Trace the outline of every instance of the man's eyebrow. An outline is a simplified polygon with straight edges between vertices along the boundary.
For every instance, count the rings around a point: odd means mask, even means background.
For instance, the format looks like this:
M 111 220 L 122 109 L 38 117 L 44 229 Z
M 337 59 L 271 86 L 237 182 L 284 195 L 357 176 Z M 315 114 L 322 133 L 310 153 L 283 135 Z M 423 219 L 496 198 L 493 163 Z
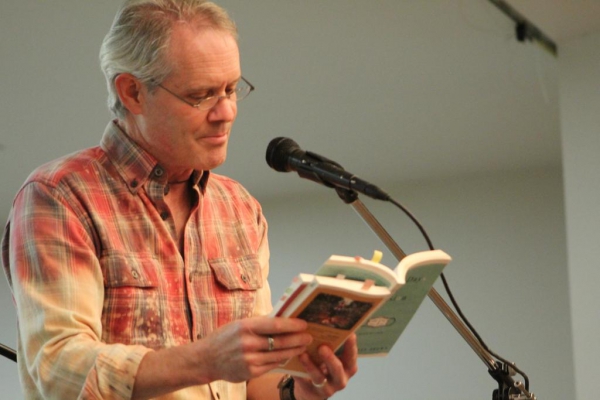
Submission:
M 205 86 L 189 87 L 186 91 L 186 92 L 191 94 L 196 92 L 207 91 L 215 90 L 219 89 L 222 85 L 214 86 L 207 85 Z M 239 77 L 230 81 L 225 84 L 225 86 L 228 86 L 232 84 L 236 84 L 243 80 L 241 74 Z

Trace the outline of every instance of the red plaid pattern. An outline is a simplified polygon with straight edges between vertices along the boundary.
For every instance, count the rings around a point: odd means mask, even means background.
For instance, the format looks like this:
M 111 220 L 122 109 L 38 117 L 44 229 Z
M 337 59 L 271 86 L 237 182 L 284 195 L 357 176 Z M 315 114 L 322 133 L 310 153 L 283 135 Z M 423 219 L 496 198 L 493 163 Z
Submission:
M 175 238 L 175 228 L 164 199 L 168 191 L 166 174 L 151 156 L 128 139 L 113 122 L 107 128 L 99 146 L 82 151 L 47 164 L 34 171 L 16 196 L 2 242 L 3 263 L 16 303 L 19 323 L 18 350 L 20 374 L 27 399 L 43 398 L 130 398 L 137 368 L 146 352 L 200 339 L 221 325 L 253 315 L 266 314 L 271 310 L 270 290 L 267 282 L 268 262 L 267 225 L 258 202 L 237 182 L 216 174 L 193 174 L 195 203 L 185 230 L 184 257 L 180 254 Z M 164 397 L 170 399 L 211 399 L 245 399 L 245 384 L 215 383 L 186 389 Z

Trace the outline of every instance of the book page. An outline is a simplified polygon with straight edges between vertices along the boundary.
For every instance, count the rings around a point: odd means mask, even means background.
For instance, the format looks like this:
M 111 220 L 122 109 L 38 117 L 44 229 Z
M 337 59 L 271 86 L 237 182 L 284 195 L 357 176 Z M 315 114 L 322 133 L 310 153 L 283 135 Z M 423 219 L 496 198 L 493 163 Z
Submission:
M 334 256 L 329 258 L 324 264 L 314 275 L 334 277 L 342 275 L 347 279 L 362 281 L 370 280 L 374 281 L 375 285 L 386 287 L 391 289 L 398 285 L 398 279 L 396 273 L 391 269 L 382 264 L 377 263 L 357 257 Z

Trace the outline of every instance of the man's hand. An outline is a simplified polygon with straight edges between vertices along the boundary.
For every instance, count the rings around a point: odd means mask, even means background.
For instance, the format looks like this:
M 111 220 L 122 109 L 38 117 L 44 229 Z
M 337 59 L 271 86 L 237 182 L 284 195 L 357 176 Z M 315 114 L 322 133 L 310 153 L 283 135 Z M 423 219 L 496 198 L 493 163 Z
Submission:
M 274 368 L 284 361 L 306 351 L 306 346 L 312 341 L 312 337 L 306 332 L 306 322 L 298 319 L 286 318 L 254 317 L 236 321 L 221 327 L 200 341 L 147 353 L 142 360 L 136 378 L 133 394 L 133 399 L 144 399 L 156 397 L 186 387 L 210 383 L 215 380 L 224 380 L 232 382 L 242 382 L 260 376 Z M 273 338 L 271 351 L 269 349 L 269 337 Z
M 338 357 L 334 353 L 328 346 L 322 345 L 319 349 L 319 355 L 323 361 L 321 365 L 315 365 L 309 357 L 307 353 L 302 354 L 299 358 L 311 379 L 294 378 L 295 382 L 294 391 L 297 400 L 322 400 L 345 388 L 349 380 L 357 371 L 357 361 L 358 353 L 356 336 L 353 334 L 348 338 L 343 347 L 342 353 Z
M 213 332 L 202 341 L 202 358 L 197 361 L 210 369 L 209 381 L 218 379 L 233 382 L 241 382 L 260 376 L 278 366 L 283 362 L 293 357 L 304 353 L 308 344 L 312 341 L 312 337 L 306 332 L 307 323 L 301 319 L 286 318 L 254 317 L 233 322 Z M 272 338 L 270 351 L 270 338 Z

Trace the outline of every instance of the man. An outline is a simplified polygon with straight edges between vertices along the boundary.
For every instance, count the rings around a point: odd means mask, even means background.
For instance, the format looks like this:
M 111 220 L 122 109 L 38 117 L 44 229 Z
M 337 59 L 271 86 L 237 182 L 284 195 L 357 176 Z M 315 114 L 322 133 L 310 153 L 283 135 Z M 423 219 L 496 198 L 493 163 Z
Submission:
M 208 172 L 225 161 L 228 140 L 237 111 L 237 103 L 254 89 L 241 75 L 236 27 L 221 8 L 201 0 L 126 1 L 104 41 L 100 57 L 109 88 L 109 106 L 117 117 L 106 129 L 99 147 L 88 149 L 42 166 L 32 173 L 16 197 L 2 242 L 3 263 L 17 307 L 19 325 L 18 348 L 20 375 L 27 399 L 116 399 L 141 398 L 188 399 L 325 399 L 344 387 L 356 371 L 356 339 L 350 339 L 338 357 L 327 347 L 320 348 L 321 362 L 316 366 L 304 351 L 311 339 L 302 320 L 265 317 L 271 309 L 268 270 L 267 226 L 258 203 L 236 181 Z M 269 371 L 294 355 L 300 355 L 311 379 L 285 379 Z

